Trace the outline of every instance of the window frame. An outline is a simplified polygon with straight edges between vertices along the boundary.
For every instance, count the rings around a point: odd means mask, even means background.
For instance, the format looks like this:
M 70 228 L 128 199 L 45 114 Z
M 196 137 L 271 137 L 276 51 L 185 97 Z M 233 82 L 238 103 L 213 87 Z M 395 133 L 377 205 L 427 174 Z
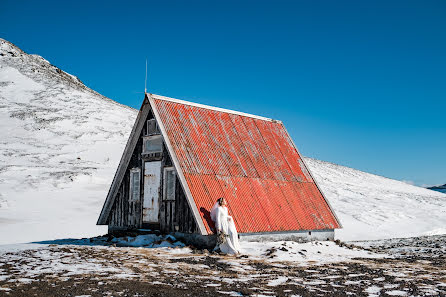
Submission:
M 164 167 L 163 174 L 163 195 L 162 200 L 165 201 L 175 201 L 175 195 L 177 180 L 177 174 L 175 168 L 172 166 L 168 166 L 170 167 Z M 173 197 L 170 198 L 172 199 L 168 199 L 167 194 L 167 178 L 168 174 L 166 173 L 169 171 L 173 171 L 173 178 L 174 176 L 173 183 Z
M 129 191 L 129 201 L 139 201 L 141 197 L 141 168 L 137 167 L 138 168 L 134 168 L 130 169 L 130 173 L 129 184 L 130 182 Z M 140 191 L 137 192 L 136 199 L 135 198 L 134 194 L 133 196 L 134 190 L 134 184 L 135 186 L 134 179 L 135 174 L 136 172 L 139 180 L 138 186 L 138 190 Z
M 153 119 L 148 119 L 146 122 L 146 134 L 145 136 L 159 135 L 160 134 L 160 130 L 157 122 L 155 118 L 151 118 Z M 154 122 L 155 124 L 155 131 L 152 133 L 150 133 L 150 131 L 149 127 L 151 122 Z
M 159 135 L 144 136 L 143 139 L 143 145 L 142 154 L 149 154 L 158 153 L 162 153 L 163 149 L 163 140 L 162 135 L 158 134 Z M 159 150 L 153 151 L 148 151 L 146 150 L 147 146 L 147 142 L 155 139 L 159 139 L 160 143 L 160 147 Z

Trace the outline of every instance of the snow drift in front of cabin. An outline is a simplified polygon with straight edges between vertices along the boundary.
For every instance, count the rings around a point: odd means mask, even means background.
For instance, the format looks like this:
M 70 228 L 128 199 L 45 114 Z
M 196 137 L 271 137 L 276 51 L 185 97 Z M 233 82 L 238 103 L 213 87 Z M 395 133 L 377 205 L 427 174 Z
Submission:
M 41 57 L 27 54 L 7 41 L 0 39 L 0 154 L 0 244 L 46 240 L 71 237 L 87 237 L 106 233 L 106 228 L 95 224 L 138 111 L 112 101 L 88 88 L 77 78 L 60 70 Z M 336 237 L 345 240 L 384 238 L 446 233 L 446 195 L 393 180 L 326 162 L 306 158 L 306 162 L 334 209 L 345 229 L 336 231 Z M 294 139 L 298 146 L 300 139 Z

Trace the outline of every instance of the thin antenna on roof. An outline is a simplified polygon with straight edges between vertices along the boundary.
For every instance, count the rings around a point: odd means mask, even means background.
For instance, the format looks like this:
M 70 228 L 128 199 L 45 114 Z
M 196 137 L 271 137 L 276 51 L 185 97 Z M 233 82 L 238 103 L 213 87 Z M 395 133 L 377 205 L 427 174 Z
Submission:
M 146 95 L 147 91 L 147 57 L 146 59 L 146 65 L 145 80 L 145 88 L 144 92 Z

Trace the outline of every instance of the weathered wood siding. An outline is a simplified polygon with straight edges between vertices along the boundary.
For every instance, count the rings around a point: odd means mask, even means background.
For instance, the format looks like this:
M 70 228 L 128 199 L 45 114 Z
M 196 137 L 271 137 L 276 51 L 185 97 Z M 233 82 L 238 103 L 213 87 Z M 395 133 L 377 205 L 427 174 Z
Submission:
M 173 232 L 194 233 L 198 232 L 194 217 L 191 212 L 185 196 L 183 191 L 181 187 L 179 179 L 177 178 L 175 190 L 175 200 L 163 200 L 161 204 L 160 211 L 160 216 L 161 230 L 164 232 Z
M 140 199 L 135 201 L 130 201 L 130 169 L 135 168 L 141 168 L 142 136 L 141 138 L 142 132 L 131 157 L 131 158 L 118 192 L 110 214 L 109 223 L 108 221 L 109 228 L 122 229 L 134 229 L 141 228 L 142 222 L 142 172 L 140 178 Z
M 194 233 L 198 232 L 196 223 L 187 201 L 179 179 L 176 176 L 175 189 L 175 196 L 174 200 L 166 200 L 161 196 L 160 213 L 160 218 L 161 230 L 166 233 L 171 232 L 175 232 Z M 164 179 L 164 168 L 173 166 L 171 159 L 166 148 L 164 146 L 163 159 L 163 173 L 162 178 Z M 162 181 L 161 195 L 164 195 L 164 188 L 165 184 L 163 179 Z
M 123 185 L 122 184 L 117 194 L 111 215 L 110 219 L 109 226 L 115 227 L 119 227 L 121 228 L 126 226 L 127 224 L 126 211 L 124 210 L 127 203 L 126 202 L 122 190 Z
M 164 144 L 162 156 L 158 157 L 152 157 L 142 156 L 143 144 L 143 138 L 147 133 L 147 124 L 144 125 L 124 176 L 111 211 L 108 221 L 109 229 L 114 230 L 132 230 L 144 227 L 142 221 L 143 200 L 144 196 L 144 162 L 157 161 L 161 159 L 162 163 L 161 173 L 161 184 L 159 196 L 160 207 L 159 218 L 160 226 L 159 224 L 160 231 L 167 233 L 172 232 L 197 233 L 198 231 L 196 223 L 187 201 L 179 179 L 176 179 L 175 188 L 175 200 L 163 200 L 164 186 L 164 168 L 173 166 L 171 159 Z M 140 199 L 136 201 L 130 200 L 130 170 L 133 168 L 140 168 Z M 144 122 L 154 118 L 151 110 Z

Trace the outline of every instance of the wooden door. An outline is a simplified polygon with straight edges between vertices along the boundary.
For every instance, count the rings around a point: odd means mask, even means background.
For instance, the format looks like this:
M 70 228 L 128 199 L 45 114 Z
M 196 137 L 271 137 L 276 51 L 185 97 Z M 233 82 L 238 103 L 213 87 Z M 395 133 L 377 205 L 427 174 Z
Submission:
M 143 223 L 159 223 L 159 196 L 160 192 L 161 172 L 161 161 L 154 161 L 152 162 L 145 162 L 144 175 L 144 188 L 143 211 Z

